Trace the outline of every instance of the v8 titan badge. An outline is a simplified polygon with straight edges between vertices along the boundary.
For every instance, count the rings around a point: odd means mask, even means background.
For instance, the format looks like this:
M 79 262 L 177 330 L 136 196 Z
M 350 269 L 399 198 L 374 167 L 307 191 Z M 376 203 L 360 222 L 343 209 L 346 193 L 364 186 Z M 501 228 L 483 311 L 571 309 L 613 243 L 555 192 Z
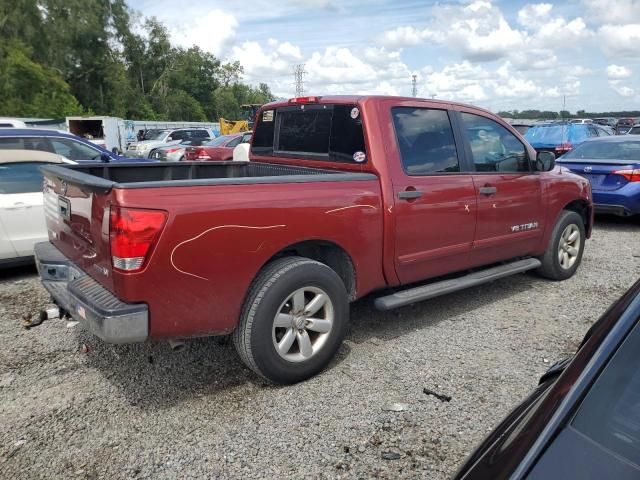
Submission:
M 353 154 L 353 160 L 358 163 L 361 163 L 365 161 L 366 159 L 366 155 L 365 153 L 361 151 L 358 151 Z
M 350 114 L 351 118 L 354 119 L 358 118 L 359 114 L 359 109 L 356 107 L 355 107 L 351 109 Z

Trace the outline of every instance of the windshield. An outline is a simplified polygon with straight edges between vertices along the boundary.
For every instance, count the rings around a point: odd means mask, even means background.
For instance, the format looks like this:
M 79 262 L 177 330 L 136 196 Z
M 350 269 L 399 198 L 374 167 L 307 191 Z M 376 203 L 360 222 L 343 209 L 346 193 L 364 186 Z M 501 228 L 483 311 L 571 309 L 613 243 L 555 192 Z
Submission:
M 164 138 L 167 134 L 170 131 L 166 130 L 155 130 L 147 133 L 144 137 L 145 140 L 160 140 Z
M 206 143 L 207 146 L 221 146 L 234 137 L 233 135 L 224 135 L 214 139 L 209 142 Z
M 562 159 L 578 159 L 586 162 L 598 160 L 625 160 L 640 161 L 640 140 L 634 141 L 629 141 L 611 142 L 593 141 L 583 143 L 564 155 Z

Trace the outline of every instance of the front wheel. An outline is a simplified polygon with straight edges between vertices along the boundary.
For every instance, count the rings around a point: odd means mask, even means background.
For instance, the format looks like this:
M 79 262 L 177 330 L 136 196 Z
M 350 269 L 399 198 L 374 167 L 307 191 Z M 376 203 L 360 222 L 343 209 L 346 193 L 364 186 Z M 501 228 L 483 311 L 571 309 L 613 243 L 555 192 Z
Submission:
M 574 274 L 581 262 L 585 244 L 586 236 L 584 223 L 582 218 L 577 212 L 565 210 L 560 215 L 551 235 L 550 241 L 544 256 L 540 259 L 543 265 L 535 271 L 542 276 L 554 280 L 564 280 L 570 278 Z
M 301 257 L 286 257 L 272 262 L 264 268 L 253 283 L 245 303 L 240 321 L 233 335 L 234 344 L 243 362 L 255 372 L 271 382 L 282 384 L 290 384 L 304 380 L 320 372 L 331 360 L 340 346 L 345 336 L 349 312 L 347 292 L 341 279 L 331 268 L 319 262 Z

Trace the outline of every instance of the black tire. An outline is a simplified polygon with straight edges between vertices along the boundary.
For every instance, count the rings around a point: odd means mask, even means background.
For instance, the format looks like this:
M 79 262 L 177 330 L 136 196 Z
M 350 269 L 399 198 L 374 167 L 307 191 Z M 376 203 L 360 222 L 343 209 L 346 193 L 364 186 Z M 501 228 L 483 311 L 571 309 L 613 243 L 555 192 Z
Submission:
M 573 211 L 565 210 L 561 212 L 552 232 L 549 243 L 545 252 L 544 256 L 540 258 L 542 265 L 535 271 L 541 276 L 549 279 L 558 281 L 565 280 L 573 276 L 580 264 L 583 254 L 586 238 L 584 222 L 581 215 Z M 559 250 L 562 239 L 562 234 L 570 225 L 574 225 L 579 233 L 580 237 L 580 243 L 577 249 L 578 253 L 572 265 L 567 268 L 562 266 L 559 257 Z
M 242 360 L 250 369 L 270 382 L 281 384 L 292 384 L 309 378 L 322 371 L 335 355 L 343 340 L 346 333 L 349 315 L 348 295 L 343 282 L 336 272 L 324 264 L 304 257 L 285 257 L 271 262 L 264 267 L 253 282 L 244 304 L 239 323 L 232 335 L 235 347 Z M 307 287 L 320 289 L 328 296 L 333 308 L 333 325 L 320 349 L 307 360 L 292 362 L 285 359 L 277 351 L 273 340 L 274 319 L 284 301 L 298 289 Z

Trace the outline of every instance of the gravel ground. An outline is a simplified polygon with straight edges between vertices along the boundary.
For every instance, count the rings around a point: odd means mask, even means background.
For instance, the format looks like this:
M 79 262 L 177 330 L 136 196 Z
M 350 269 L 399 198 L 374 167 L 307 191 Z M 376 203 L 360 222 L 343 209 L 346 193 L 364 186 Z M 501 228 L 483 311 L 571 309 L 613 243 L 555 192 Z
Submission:
M 448 478 L 477 444 L 533 387 L 550 364 L 573 350 L 592 322 L 639 277 L 640 269 L 640 222 L 608 218 L 600 219 L 576 277 L 558 284 L 524 274 L 391 312 L 375 312 L 372 297 L 353 304 L 350 334 L 335 362 L 321 376 L 291 387 L 268 387 L 242 366 L 231 345 L 212 339 L 194 340 L 181 352 L 172 352 L 167 344 L 105 345 L 77 327 L 69 329 L 63 321 L 50 321 L 33 330 L 22 329 L 21 318 L 46 306 L 48 298 L 31 268 L 0 273 L 0 435 L 0 478 L 381 478 Z M 453 398 L 449 403 L 423 393 L 424 387 Z M 386 411 L 397 403 L 402 411 Z

